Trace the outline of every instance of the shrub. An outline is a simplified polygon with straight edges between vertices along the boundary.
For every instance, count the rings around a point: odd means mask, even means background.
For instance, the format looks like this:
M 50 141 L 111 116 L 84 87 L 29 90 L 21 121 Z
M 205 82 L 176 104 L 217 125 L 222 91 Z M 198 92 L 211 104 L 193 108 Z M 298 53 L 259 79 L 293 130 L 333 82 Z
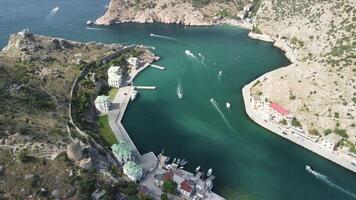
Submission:
M 162 193 L 160 197 L 161 200 L 168 200 L 168 196 L 167 193 Z
M 331 129 L 326 129 L 325 131 L 324 129 L 324 134 L 327 135 L 333 132 L 332 131 Z
M 173 181 L 169 180 L 170 181 L 164 181 L 163 186 L 163 191 L 168 193 L 175 194 L 176 194 L 177 190 L 177 183 Z

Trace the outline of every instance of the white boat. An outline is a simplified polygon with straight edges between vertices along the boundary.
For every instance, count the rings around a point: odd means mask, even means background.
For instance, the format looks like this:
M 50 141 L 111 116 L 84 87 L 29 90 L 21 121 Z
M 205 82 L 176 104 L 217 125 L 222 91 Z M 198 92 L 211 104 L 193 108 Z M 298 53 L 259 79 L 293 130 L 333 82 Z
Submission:
M 182 166 L 186 165 L 188 162 L 188 160 L 187 162 L 184 158 L 179 164 Z
M 197 172 L 200 170 L 201 166 L 197 166 L 195 170 Z
M 314 173 L 313 169 L 308 165 L 305 166 L 307 167 L 305 167 L 308 172 L 313 173 Z
M 93 25 L 95 23 L 91 20 L 89 20 L 85 23 L 88 25 Z
M 212 169 L 210 168 L 207 173 L 207 175 L 208 177 L 212 175 Z
M 133 90 L 133 91 L 130 98 L 132 102 L 133 101 L 136 99 L 138 93 L 137 90 Z
M 231 106 L 229 102 L 226 102 L 226 108 L 229 109 L 231 108 Z
M 172 162 L 173 163 L 177 162 L 176 161 L 176 158 L 174 158 Z

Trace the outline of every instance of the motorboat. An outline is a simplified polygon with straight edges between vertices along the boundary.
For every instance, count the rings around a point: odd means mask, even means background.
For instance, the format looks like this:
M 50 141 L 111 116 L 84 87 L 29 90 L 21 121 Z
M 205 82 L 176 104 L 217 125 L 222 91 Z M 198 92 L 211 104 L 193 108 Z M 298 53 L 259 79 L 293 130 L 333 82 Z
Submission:
M 231 108 L 231 106 L 229 102 L 226 102 L 226 108 L 229 109 Z
M 212 175 L 212 169 L 210 168 L 207 173 L 207 175 L 208 177 Z
M 199 171 L 201 167 L 202 166 L 197 166 L 195 170 L 196 172 L 200 172 Z
M 89 20 L 85 23 L 88 25 L 93 25 L 95 23 L 91 20 Z
M 133 91 L 130 98 L 132 102 L 133 101 L 136 99 L 136 98 L 138 94 L 137 90 L 133 90 Z

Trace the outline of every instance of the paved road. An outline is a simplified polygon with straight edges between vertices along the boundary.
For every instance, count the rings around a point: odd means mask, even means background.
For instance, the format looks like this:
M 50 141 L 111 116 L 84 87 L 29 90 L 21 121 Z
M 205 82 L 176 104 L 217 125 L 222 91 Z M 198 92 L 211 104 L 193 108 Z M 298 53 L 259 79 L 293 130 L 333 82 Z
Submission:
M 313 152 L 348 169 L 356 173 L 356 166 L 351 165 L 351 160 L 346 159 L 346 155 L 338 152 L 333 153 L 333 152 L 324 149 L 317 143 L 305 139 L 299 138 L 291 134 L 283 134 L 283 130 L 279 128 L 270 122 L 266 122 L 260 118 L 258 113 L 254 110 L 251 101 L 251 97 L 250 93 L 251 83 L 244 86 L 242 90 L 245 106 L 245 110 L 248 115 L 254 122 L 286 139 L 287 139 Z M 259 79 L 264 79 L 260 77 Z M 251 82 L 254 83 L 255 81 Z

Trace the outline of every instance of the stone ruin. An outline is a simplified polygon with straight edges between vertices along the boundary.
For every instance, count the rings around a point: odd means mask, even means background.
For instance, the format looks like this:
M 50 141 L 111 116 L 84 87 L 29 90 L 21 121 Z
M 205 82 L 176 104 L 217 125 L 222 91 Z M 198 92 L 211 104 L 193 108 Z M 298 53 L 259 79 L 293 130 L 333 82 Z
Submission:
M 77 162 L 78 161 L 82 160 L 83 157 L 81 145 L 79 141 L 77 141 L 73 143 L 68 145 L 67 148 L 67 156 L 71 159 Z

